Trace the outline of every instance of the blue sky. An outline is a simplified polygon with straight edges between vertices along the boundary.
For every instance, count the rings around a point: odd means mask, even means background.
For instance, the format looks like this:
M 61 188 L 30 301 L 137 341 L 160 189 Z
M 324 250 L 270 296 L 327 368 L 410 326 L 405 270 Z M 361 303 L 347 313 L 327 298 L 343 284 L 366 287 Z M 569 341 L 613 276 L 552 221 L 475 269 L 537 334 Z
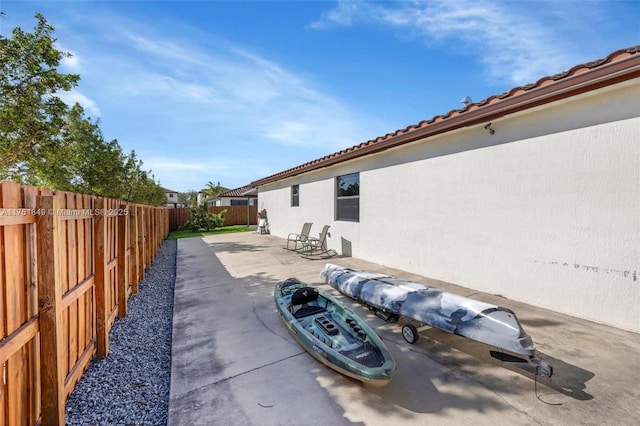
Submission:
M 16 25 L 29 32 L 35 25 L 34 13 L 41 12 L 55 28 L 58 49 L 74 54 L 60 69 L 82 75 L 75 91 L 59 95 L 68 103 L 80 102 L 91 119 L 98 119 L 106 140 L 117 139 L 126 152 L 134 149 L 162 186 L 179 191 L 200 190 L 210 181 L 234 188 L 463 106 L 460 100 L 469 95 L 474 102 L 605 56 L 618 49 L 640 44 L 640 1 L 236 1 L 32 1 L 0 0 L 0 9 L 7 15 L 0 19 L 0 34 L 7 37 Z

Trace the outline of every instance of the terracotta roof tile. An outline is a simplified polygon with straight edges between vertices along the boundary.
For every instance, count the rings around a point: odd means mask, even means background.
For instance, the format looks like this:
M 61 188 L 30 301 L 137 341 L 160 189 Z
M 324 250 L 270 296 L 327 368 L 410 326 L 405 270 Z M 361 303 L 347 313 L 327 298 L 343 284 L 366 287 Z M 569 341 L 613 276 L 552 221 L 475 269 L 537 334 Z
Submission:
M 251 186 L 255 187 L 338 163 L 374 153 L 458 128 L 479 124 L 501 116 L 520 111 L 630 79 L 640 77 L 640 45 L 616 51 L 604 58 L 575 66 L 567 71 L 543 77 L 533 83 L 513 88 L 506 92 L 491 96 L 479 102 L 472 103 L 459 110 L 452 110 L 445 114 L 434 117 L 367 141 L 252 182 Z
M 218 197 L 245 197 L 244 193 L 254 188 L 255 187 L 251 185 L 247 185 L 245 186 L 234 189 L 218 194 Z

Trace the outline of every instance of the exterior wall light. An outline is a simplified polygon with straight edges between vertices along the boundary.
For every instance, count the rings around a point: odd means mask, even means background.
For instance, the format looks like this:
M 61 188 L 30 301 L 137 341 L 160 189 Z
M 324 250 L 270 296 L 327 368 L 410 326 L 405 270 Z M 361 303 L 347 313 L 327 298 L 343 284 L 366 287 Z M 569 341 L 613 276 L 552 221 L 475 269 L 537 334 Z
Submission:
M 490 135 L 493 135 L 495 132 L 495 130 L 491 127 L 492 123 L 490 122 L 484 126 L 484 129 L 488 130 Z

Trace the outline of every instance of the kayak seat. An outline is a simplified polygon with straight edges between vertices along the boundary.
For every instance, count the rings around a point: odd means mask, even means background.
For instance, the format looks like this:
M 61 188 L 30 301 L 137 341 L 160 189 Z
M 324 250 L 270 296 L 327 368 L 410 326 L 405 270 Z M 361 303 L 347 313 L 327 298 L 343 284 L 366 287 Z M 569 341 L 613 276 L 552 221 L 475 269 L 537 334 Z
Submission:
M 316 288 L 310 287 L 304 287 L 295 291 L 291 299 L 292 307 L 301 306 L 293 313 L 295 318 L 301 318 L 327 311 L 324 307 L 319 306 L 318 302 L 319 292 Z
M 326 310 L 324 307 L 312 305 L 303 305 L 302 307 L 294 312 L 294 317 L 298 319 L 301 318 L 312 315 L 325 312 Z
M 316 288 L 312 287 L 304 287 L 296 290 L 293 294 L 291 298 L 291 304 L 295 306 L 296 305 L 308 304 L 309 303 L 317 300 L 319 296 L 319 292 Z

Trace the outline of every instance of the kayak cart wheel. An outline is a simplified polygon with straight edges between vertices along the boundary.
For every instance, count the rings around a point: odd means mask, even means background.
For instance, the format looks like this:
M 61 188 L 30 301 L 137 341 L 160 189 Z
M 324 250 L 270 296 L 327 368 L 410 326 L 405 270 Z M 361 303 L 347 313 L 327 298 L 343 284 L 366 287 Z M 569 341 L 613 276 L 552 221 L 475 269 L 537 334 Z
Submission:
M 418 341 L 419 337 L 419 334 L 417 329 L 414 325 L 410 324 L 405 324 L 402 328 L 402 335 L 405 341 L 410 344 L 413 344 Z

